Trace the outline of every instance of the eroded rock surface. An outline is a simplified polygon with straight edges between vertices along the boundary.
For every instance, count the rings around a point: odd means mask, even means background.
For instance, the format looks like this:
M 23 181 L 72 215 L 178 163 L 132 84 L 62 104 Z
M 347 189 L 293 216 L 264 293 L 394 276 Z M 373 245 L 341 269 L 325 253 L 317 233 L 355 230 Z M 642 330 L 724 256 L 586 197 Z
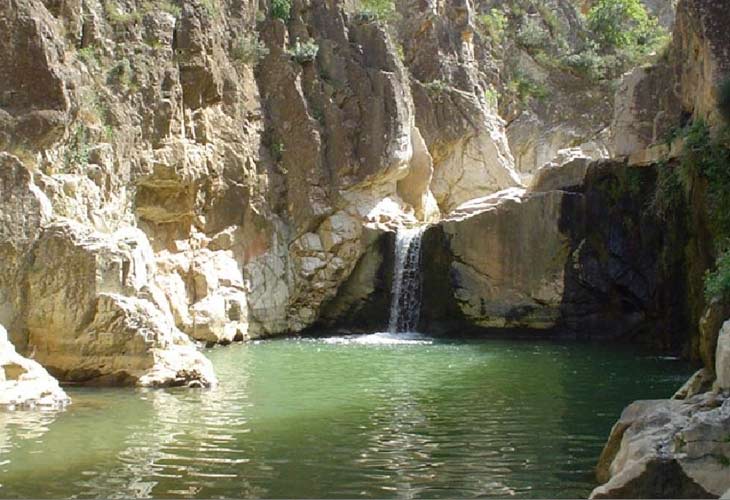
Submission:
M 593 491 L 590 498 L 718 498 L 730 487 L 730 477 L 727 473 L 727 461 L 730 454 L 730 443 L 727 438 L 730 433 L 730 399 L 720 395 L 705 393 L 683 401 L 673 400 L 637 401 L 626 408 L 613 430 L 599 462 L 598 479 L 607 482 Z
M 54 378 L 37 362 L 19 355 L 8 339 L 6 330 L 0 324 L 0 409 L 12 409 L 41 407 L 46 408 L 57 408 L 65 406 L 70 400 Z

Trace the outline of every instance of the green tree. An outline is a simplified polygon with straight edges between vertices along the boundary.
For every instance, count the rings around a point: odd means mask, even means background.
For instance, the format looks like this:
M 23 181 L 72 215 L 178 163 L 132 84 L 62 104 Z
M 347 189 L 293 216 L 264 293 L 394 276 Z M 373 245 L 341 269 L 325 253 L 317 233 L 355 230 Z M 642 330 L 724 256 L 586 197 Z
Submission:
M 286 22 L 290 19 L 291 4 L 291 0 L 272 0 L 271 7 L 271 15 L 275 18 L 281 19 Z
M 651 47 L 662 34 L 662 30 L 659 26 L 655 18 L 650 17 L 640 0 L 599 0 L 590 10 L 588 14 L 588 26 L 603 49 L 608 52 L 620 49 L 631 49 L 642 46 Z

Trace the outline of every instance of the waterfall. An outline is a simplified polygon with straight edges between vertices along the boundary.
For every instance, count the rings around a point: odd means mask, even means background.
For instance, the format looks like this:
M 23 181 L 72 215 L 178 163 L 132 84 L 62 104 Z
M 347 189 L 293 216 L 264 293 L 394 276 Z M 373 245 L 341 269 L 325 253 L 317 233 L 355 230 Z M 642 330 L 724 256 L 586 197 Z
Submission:
M 396 234 L 394 271 L 392 285 L 390 314 L 388 331 L 392 333 L 403 332 L 415 332 L 417 327 L 420 314 L 421 288 L 420 262 L 421 258 L 421 241 L 425 226 L 411 228 L 399 228 Z

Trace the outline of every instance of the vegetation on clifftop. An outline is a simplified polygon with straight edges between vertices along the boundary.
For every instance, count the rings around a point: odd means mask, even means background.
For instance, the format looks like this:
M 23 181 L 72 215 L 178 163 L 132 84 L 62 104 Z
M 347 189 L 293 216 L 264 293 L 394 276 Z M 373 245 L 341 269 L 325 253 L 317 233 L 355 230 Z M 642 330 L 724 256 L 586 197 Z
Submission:
M 668 34 L 648 12 L 640 0 L 598 0 L 585 16 L 575 7 L 574 18 L 568 23 L 557 16 L 553 5 L 546 0 L 518 0 L 493 6 L 477 17 L 476 26 L 481 35 L 490 40 L 494 50 L 509 53 L 510 46 L 515 46 L 528 54 L 541 68 L 571 73 L 578 77 L 596 81 L 616 78 L 632 67 L 642 63 L 661 51 L 669 39 Z M 516 69 L 521 70 L 522 63 L 516 58 Z

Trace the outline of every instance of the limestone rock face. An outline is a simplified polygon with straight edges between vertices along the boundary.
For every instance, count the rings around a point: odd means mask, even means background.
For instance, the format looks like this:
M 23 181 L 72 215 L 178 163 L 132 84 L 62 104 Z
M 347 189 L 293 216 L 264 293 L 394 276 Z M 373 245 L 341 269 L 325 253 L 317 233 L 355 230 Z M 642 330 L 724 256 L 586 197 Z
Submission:
M 65 406 L 70 400 L 58 383 L 40 364 L 33 360 L 25 358 L 18 354 L 8 339 L 4 327 L 0 325 L 0 409 L 32 408 L 36 407 L 49 408 L 56 408 Z
M 180 9 L 153 8 L 141 0 L 118 2 L 113 13 L 105 3 L 13 1 L 0 7 L 0 54 L 13 63 L 0 76 L 0 149 L 0 229 L 0 318 L 20 352 L 31 354 L 64 380 L 104 383 L 171 384 L 211 384 L 215 377 L 187 337 L 214 344 L 303 330 L 315 323 L 356 269 L 360 280 L 377 280 L 372 259 L 361 263 L 380 236 L 402 222 L 437 221 L 441 211 L 434 195 L 434 158 L 417 123 L 410 78 L 384 25 L 351 13 L 345 4 L 320 1 L 294 3 L 288 24 L 267 14 L 271 6 L 224 0 L 183 2 Z M 349 295 L 367 303 L 376 283 L 362 281 Z M 315 45 L 313 53 L 296 52 L 310 41 Z
M 586 338 L 625 338 L 663 348 L 679 349 L 685 346 L 691 318 L 686 294 L 686 277 L 671 270 L 685 265 L 686 229 L 677 228 L 670 234 L 655 212 L 647 206 L 646 193 L 652 190 L 657 174 L 654 166 L 630 166 L 625 162 L 589 160 L 581 156 L 566 155 L 566 164 L 550 164 L 541 170 L 529 190 L 512 189 L 462 204 L 440 223 L 429 228 L 424 235 L 424 293 L 421 328 L 428 330 L 456 328 L 463 330 L 520 329 L 548 330 L 557 335 Z
M 714 376 L 716 365 L 716 355 L 718 348 L 718 341 L 720 333 L 723 331 L 723 325 L 725 321 L 730 315 L 730 305 L 719 299 L 713 299 L 705 308 L 699 322 L 699 340 L 698 344 L 699 356 L 702 361 L 705 368 L 710 375 Z
M 42 230 L 42 226 L 51 219 L 52 210 L 49 200 L 32 181 L 31 174 L 17 158 L 6 153 L 0 153 L 0 320 L 11 328 L 11 339 L 22 349 L 25 345 L 18 336 L 12 335 L 22 299 L 22 291 L 20 275 L 23 266 L 22 259 Z
M 611 134 L 612 138 L 611 144 L 614 154 L 627 155 L 643 149 L 652 143 L 661 142 L 673 128 L 684 126 L 689 118 L 705 119 L 712 125 L 718 125 L 721 120 L 717 110 L 717 89 L 730 72 L 730 56 L 727 52 L 730 36 L 726 27 L 728 16 L 723 2 L 714 0 L 679 0 L 676 4 L 676 22 L 673 29 L 673 38 L 666 58 L 652 66 L 636 69 L 625 76 L 616 94 Z
M 0 5 L 0 30 L 3 34 L 0 40 L 0 59 L 5 61 L 0 70 L 0 143 L 0 149 L 21 148 L 27 143 L 42 147 L 57 140 L 63 135 L 66 125 L 66 112 L 70 106 L 69 91 L 63 82 L 74 79 L 64 68 L 64 44 L 58 34 L 58 22 L 45 8 L 39 9 L 37 3 L 29 0 L 11 0 Z
M 557 157 L 563 154 L 565 150 L 580 149 L 583 155 L 595 160 L 609 157 L 608 142 L 602 129 L 595 129 L 595 125 L 581 124 L 574 120 L 563 121 L 564 117 L 560 115 L 561 111 L 555 109 L 554 115 L 548 118 L 529 111 L 524 112 L 508 126 L 508 135 L 510 146 L 516 161 L 516 167 L 525 183 L 529 184 L 539 169 L 548 163 L 560 161 Z M 604 109 L 608 107 L 604 101 L 599 109 Z M 602 111 L 603 115 L 608 115 L 608 111 Z M 584 106 L 592 106 L 589 102 Z M 567 102 L 562 105 L 567 107 Z
M 612 429 L 610 438 L 602 453 L 597 472 L 599 481 L 606 483 L 592 491 L 591 498 L 655 498 L 670 497 L 693 498 L 715 498 L 721 496 L 730 486 L 730 477 L 727 473 L 726 459 L 730 454 L 730 446 L 726 438 L 730 431 L 730 400 L 722 396 L 705 393 L 683 401 L 673 400 L 637 401 L 628 406 Z
M 433 174 L 432 191 L 442 211 L 446 214 L 468 199 L 480 197 L 520 184 L 505 133 L 504 122 L 498 115 L 494 103 L 490 104 L 485 97 L 488 83 L 475 58 L 474 31 L 473 20 L 475 13 L 471 4 L 460 0 L 452 0 L 434 7 L 428 3 L 409 1 L 398 2 L 398 7 L 406 19 L 401 37 L 405 62 L 414 77 L 411 88 L 415 105 L 416 123 L 433 158 Z
M 215 380 L 210 364 L 195 347 L 174 325 L 170 314 L 165 312 L 164 296 L 153 281 L 152 252 L 144 234 L 140 230 L 124 229 L 108 237 L 72 222 L 53 223 L 45 228 L 31 254 L 32 264 L 25 274 L 26 297 L 22 312 L 29 350 L 40 363 L 64 380 L 84 382 L 153 385 L 213 385 Z
M 727 29 L 727 24 L 730 19 L 724 2 L 717 0 L 679 0 L 677 7 L 676 23 L 673 38 L 675 54 L 677 82 L 682 109 L 698 118 L 706 118 L 711 124 L 720 123 L 717 107 L 717 88 L 730 71 L 730 55 L 727 48 L 730 44 L 730 33 Z
M 673 66 L 667 61 L 651 66 L 637 68 L 624 76 L 615 97 L 613 121 L 611 125 L 611 148 L 614 155 L 627 155 L 643 149 L 654 143 L 663 141 L 671 128 L 677 126 L 680 120 L 680 104 L 672 86 L 667 83 L 674 80 Z
M 484 327 L 516 327 L 547 328 L 554 326 L 559 315 L 563 292 L 565 262 L 558 256 L 568 256 L 569 241 L 559 228 L 560 214 L 564 197 L 572 195 L 563 192 L 552 191 L 522 198 L 507 199 L 491 207 L 486 199 L 483 207 L 470 216 L 458 221 L 444 221 L 442 225 L 454 257 L 451 270 L 455 287 L 455 297 L 464 315 L 471 323 Z
M 569 149 L 561 151 L 554 160 L 542 166 L 536 173 L 529 188 L 530 192 L 543 192 L 555 190 L 562 190 L 568 188 L 575 188 L 582 185 L 585 179 L 590 164 L 592 159 L 585 156 L 580 149 Z

